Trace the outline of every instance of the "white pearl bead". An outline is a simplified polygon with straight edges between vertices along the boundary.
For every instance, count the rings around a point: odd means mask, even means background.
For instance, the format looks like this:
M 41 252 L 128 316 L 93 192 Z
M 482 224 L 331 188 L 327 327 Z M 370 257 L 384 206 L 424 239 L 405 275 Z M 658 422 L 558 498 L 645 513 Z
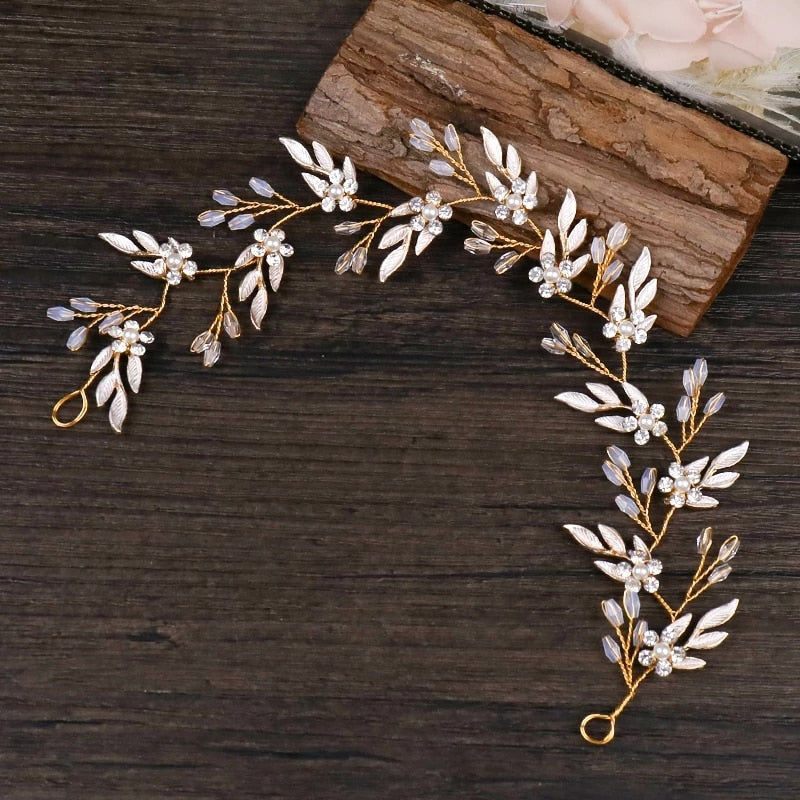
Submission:
M 548 267 L 544 272 L 544 280 L 549 283 L 555 283 L 560 276 L 559 270 L 555 267 Z
M 338 200 L 343 197 L 345 193 L 344 188 L 338 184 L 334 184 L 329 187 L 328 191 L 328 195 L 333 199 Z
M 645 579 L 649 576 L 649 572 L 647 567 L 641 564 L 634 566 L 632 572 L 633 577 L 637 579 L 635 580 L 641 581 Z
M 523 201 L 522 197 L 518 194 L 514 193 L 507 197 L 505 203 L 507 207 L 513 211 L 520 209 L 522 207 Z
M 691 487 L 691 483 L 686 477 L 681 477 L 676 480 L 674 486 L 677 491 L 683 493 L 688 492 Z
M 635 332 L 635 327 L 630 321 L 626 320 L 620 324 L 619 329 L 621 335 L 629 338 L 633 336 Z
M 654 655 L 657 659 L 662 660 L 668 658 L 670 654 L 670 646 L 662 642 L 659 642 L 654 646 L 653 651 Z
M 653 427 L 655 423 L 655 420 L 653 416 L 649 414 L 644 414 L 638 418 L 638 422 L 639 428 L 646 431 L 650 431 Z
M 268 251 L 275 252 L 280 248 L 281 240 L 277 237 L 271 234 L 266 240 L 264 244 Z
M 177 253 L 173 252 L 168 255 L 166 259 L 167 267 L 171 270 L 176 270 L 180 269 L 183 263 L 183 258 Z
M 438 216 L 438 207 L 432 204 L 426 204 L 422 210 L 422 215 L 426 220 L 430 221 L 435 220 Z

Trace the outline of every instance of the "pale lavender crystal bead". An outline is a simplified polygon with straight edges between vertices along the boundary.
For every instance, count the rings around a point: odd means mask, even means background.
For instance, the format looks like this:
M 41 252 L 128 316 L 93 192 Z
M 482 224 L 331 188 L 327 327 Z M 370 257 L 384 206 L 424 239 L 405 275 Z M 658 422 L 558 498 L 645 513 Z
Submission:
M 73 310 L 62 306 L 57 306 L 48 308 L 47 313 L 47 317 L 52 320 L 60 322 L 73 320 L 75 315 Z
M 231 230 L 239 230 L 246 229 L 254 223 L 254 218 L 252 214 L 239 214 L 229 220 L 228 225 Z

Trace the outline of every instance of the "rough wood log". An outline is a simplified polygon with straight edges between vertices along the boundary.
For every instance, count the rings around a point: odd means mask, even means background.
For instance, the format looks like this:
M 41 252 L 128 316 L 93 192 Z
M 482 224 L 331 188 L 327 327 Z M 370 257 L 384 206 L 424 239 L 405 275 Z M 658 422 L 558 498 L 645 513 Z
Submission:
M 598 233 L 619 218 L 628 222 L 635 232 L 627 253 L 635 253 L 644 244 L 650 245 L 662 292 L 653 307 L 664 327 L 684 335 L 690 333 L 732 273 L 745 252 L 770 195 L 786 167 L 787 159 L 773 148 L 736 131 L 710 117 L 623 82 L 575 54 L 554 47 L 504 19 L 487 15 L 456 0 L 374 0 L 324 75 L 299 122 L 299 132 L 349 154 L 365 169 L 409 192 L 419 192 L 434 181 L 421 154 L 407 148 L 408 121 L 418 115 L 438 127 L 452 121 L 465 135 L 468 163 L 483 163 L 478 126 L 484 124 L 518 146 L 526 166 L 540 172 L 541 221 L 551 225 L 566 186 L 576 191 L 580 209 Z M 491 209 L 471 207 L 464 217 L 491 216 Z

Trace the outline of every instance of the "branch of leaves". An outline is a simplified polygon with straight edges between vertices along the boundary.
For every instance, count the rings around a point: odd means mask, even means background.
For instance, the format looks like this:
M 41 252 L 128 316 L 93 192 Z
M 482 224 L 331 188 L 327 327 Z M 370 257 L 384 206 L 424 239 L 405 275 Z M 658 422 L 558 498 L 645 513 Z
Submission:
M 722 582 L 728 578 L 732 571 L 731 562 L 737 554 L 740 546 L 739 537 L 734 535 L 726 538 L 720 547 L 717 556 L 710 566 L 704 570 L 702 569 L 713 542 L 713 531 L 712 527 L 706 527 L 697 538 L 697 551 L 701 558 L 701 563 L 694 583 L 686 601 L 690 601 L 699 594 L 692 591 L 697 582 L 704 580 L 711 585 Z
M 418 118 L 413 118 L 410 123 L 411 134 L 409 142 L 414 149 L 426 153 L 437 153 L 445 158 L 432 158 L 428 165 L 431 172 L 440 177 L 456 177 L 460 180 L 471 183 L 475 180 L 463 162 L 460 139 L 456 129 L 452 124 L 447 124 L 444 129 L 443 142 L 440 141 L 427 122 Z
M 637 620 L 641 610 L 638 593 L 625 590 L 623 597 L 623 607 L 613 598 L 602 601 L 601 606 L 604 615 L 615 631 L 616 639 L 609 635 L 604 636 L 601 641 L 604 653 L 610 662 L 618 664 L 627 685 L 631 687 L 633 680 L 633 665 L 639 648 L 643 642 L 649 625 L 643 620 Z M 634 626 L 630 638 L 621 631 L 626 619 Z
M 691 368 L 684 370 L 683 377 L 683 386 L 685 394 L 679 400 L 676 411 L 676 416 L 679 422 L 688 426 L 688 433 L 683 437 L 686 439 L 694 435 L 707 418 L 719 412 L 722 408 L 726 399 L 724 393 L 716 393 L 707 401 L 703 409 L 703 419 L 696 425 L 696 418 L 703 386 L 708 378 L 708 367 L 705 359 L 699 357 Z
M 102 407 L 113 397 L 109 406 L 108 416 L 110 425 L 116 433 L 120 433 L 128 412 L 128 400 L 123 381 L 120 368 L 120 363 L 123 353 L 115 352 L 111 345 L 104 348 L 98 353 L 89 370 L 91 375 L 97 375 L 111 362 L 111 367 L 108 373 L 101 378 L 97 384 L 95 392 L 95 396 L 98 407 Z M 127 355 L 126 374 L 129 387 L 133 393 L 138 393 L 140 388 L 142 375 L 142 358 L 128 351 Z
M 563 326 L 558 323 L 552 323 L 550 327 L 551 337 L 542 339 L 541 344 L 542 348 L 554 355 L 561 355 L 568 354 L 595 371 L 605 375 L 611 372 L 601 358 L 595 353 L 587 340 L 578 333 L 572 334 Z

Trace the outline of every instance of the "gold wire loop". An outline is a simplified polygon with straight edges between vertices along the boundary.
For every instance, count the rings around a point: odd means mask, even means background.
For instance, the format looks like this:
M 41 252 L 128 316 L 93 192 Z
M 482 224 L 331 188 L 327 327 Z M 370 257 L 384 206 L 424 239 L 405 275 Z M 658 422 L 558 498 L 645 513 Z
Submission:
M 615 715 L 594 713 L 584 717 L 580 727 L 580 732 L 585 741 L 594 745 L 601 746 L 606 745 L 614 739 L 615 733 Z M 603 720 L 608 722 L 608 730 L 603 738 L 597 738 L 591 735 L 587 730 L 587 726 L 595 720 Z
M 52 410 L 51 419 L 56 426 L 62 428 L 70 428 L 78 424 L 84 418 L 88 411 L 89 407 L 89 402 L 85 387 L 83 387 L 67 394 L 55 403 Z M 80 395 L 81 400 L 81 407 L 75 417 L 67 421 L 63 421 L 58 418 L 59 413 L 64 405 Z

